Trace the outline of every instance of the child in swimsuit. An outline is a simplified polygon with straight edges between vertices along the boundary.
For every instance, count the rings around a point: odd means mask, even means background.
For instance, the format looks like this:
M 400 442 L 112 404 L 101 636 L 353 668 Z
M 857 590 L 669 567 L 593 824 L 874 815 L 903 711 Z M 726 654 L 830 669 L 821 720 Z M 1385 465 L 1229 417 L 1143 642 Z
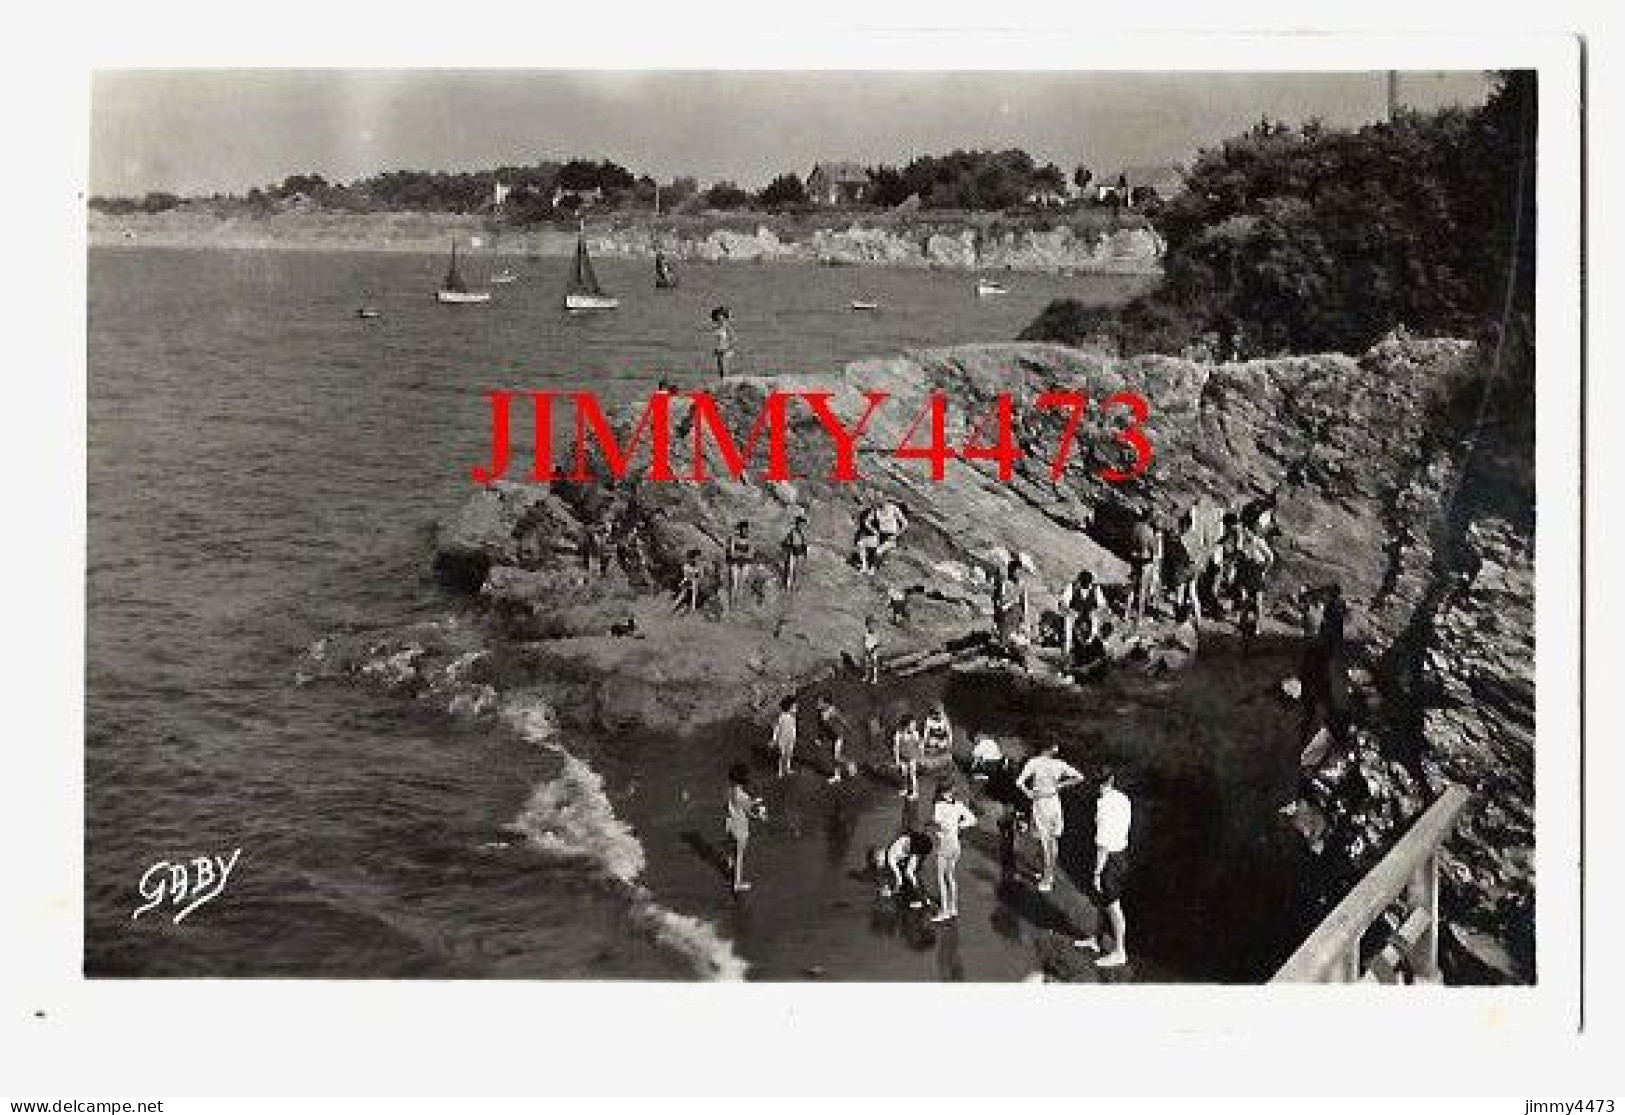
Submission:
M 691 614 L 697 609 L 699 601 L 701 569 L 700 564 L 700 550 L 689 550 L 681 569 L 680 579 L 675 591 L 673 613 Z
M 866 628 L 863 643 L 863 659 L 865 679 L 871 685 L 878 684 L 880 672 L 880 664 L 879 653 L 880 641 L 873 616 L 866 619 Z

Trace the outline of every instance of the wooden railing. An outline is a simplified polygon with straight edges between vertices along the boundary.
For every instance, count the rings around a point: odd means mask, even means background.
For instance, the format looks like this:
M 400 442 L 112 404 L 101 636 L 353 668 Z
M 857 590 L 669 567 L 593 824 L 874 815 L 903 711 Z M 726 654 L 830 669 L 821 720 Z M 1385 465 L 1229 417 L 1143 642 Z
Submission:
M 1272 978 L 1276 982 L 1306 982 L 1325 983 L 1367 981 L 1391 983 L 1403 980 L 1429 982 L 1438 980 L 1438 857 L 1440 845 L 1451 835 L 1470 794 L 1461 786 L 1451 785 L 1312 933 Z M 1389 942 L 1366 965 L 1362 959 L 1362 942 L 1371 924 L 1402 897 L 1407 912 Z

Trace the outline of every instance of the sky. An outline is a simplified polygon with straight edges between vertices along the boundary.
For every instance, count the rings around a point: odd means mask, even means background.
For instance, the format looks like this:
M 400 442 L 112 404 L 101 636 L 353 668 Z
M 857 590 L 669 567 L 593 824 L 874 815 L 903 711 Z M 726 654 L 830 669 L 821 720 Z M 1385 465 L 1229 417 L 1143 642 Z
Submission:
M 1069 170 L 1080 163 L 1103 177 L 1128 166 L 1187 162 L 1196 153 L 1266 117 L 1293 123 L 1317 117 L 1333 125 L 1357 125 L 1382 118 L 1386 95 L 1382 73 L 921 72 L 770 72 L 334 70 L 99 71 L 92 85 L 90 189 L 95 195 L 237 192 L 309 171 L 343 183 L 390 169 L 473 170 L 569 157 L 608 158 L 663 181 L 681 174 L 757 187 L 786 170 L 805 175 L 817 160 L 902 164 L 917 155 L 962 148 L 1019 147 Z M 1400 74 L 1399 103 L 1415 109 L 1482 102 L 1488 79 L 1478 71 Z

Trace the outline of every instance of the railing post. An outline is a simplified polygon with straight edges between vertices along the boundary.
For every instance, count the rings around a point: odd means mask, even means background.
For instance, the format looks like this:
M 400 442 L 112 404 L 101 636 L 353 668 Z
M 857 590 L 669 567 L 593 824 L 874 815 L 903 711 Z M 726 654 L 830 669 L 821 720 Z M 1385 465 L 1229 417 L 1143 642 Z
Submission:
M 1411 908 L 1423 910 L 1427 916 L 1427 925 L 1410 958 L 1413 975 L 1418 982 L 1437 982 L 1440 977 L 1438 963 L 1439 920 L 1438 901 L 1438 845 L 1416 868 L 1407 889 L 1407 901 Z
M 1373 978 L 1388 978 L 1398 966 L 1409 972 L 1413 981 L 1439 981 L 1439 848 L 1455 828 L 1471 796 L 1462 786 L 1450 784 L 1383 857 L 1321 922 L 1277 972 L 1274 979 L 1283 982 L 1354 982 L 1365 976 L 1360 953 L 1361 941 L 1374 921 L 1398 899 L 1410 908 L 1379 954 Z

